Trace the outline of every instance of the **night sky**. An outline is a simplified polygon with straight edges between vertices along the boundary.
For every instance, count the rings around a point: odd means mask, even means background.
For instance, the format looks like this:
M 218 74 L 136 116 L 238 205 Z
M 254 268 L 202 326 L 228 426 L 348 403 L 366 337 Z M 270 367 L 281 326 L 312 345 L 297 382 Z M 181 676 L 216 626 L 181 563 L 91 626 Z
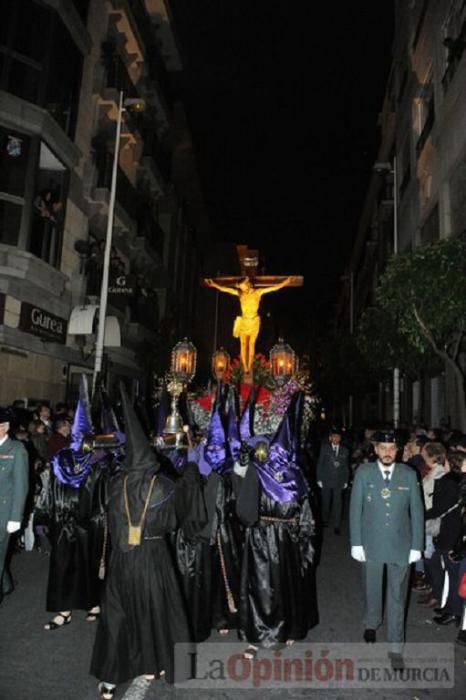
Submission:
M 288 290 L 269 296 L 261 315 L 271 314 L 270 328 L 263 322 L 264 335 L 285 334 L 302 352 L 310 334 L 321 332 L 325 321 L 332 318 L 338 280 L 348 259 L 376 151 L 378 135 L 377 116 L 381 108 L 390 63 L 393 28 L 393 0 L 357 0 L 327 4 L 320 9 L 308 0 L 267 1 L 259 0 L 174 0 L 171 5 L 185 70 L 184 95 L 205 197 L 214 234 L 230 251 L 237 242 L 260 248 L 269 273 L 305 275 L 305 287 L 301 290 Z

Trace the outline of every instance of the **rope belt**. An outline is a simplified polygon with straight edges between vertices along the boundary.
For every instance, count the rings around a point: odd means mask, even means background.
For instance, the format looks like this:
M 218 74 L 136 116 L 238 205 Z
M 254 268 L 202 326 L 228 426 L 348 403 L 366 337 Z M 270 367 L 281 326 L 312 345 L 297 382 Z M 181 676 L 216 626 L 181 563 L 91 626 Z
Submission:
M 107 514 L 105 511 L 104 516 L 104 536 L 101 556 L 99 564 L 98 578 L 101 580 L 105 580 L 106 568 L 106 559 L 108 539 L 108 521 Z
M 298 518 L 281 518 L 270 516 L 261 516 L 260 521 L 276 523 L 290 524 L 297 525 L 299 522 Z
M 230 613 L 236 613 L 237 609 L 231 589 L 229 583 L 227 575 L 225 560 L 222 545 L 221 536 L 219 530 L 216 537 L 216 541 L 219 553 L 220 562 L 221 570 L 225 588 L 228 608 Z

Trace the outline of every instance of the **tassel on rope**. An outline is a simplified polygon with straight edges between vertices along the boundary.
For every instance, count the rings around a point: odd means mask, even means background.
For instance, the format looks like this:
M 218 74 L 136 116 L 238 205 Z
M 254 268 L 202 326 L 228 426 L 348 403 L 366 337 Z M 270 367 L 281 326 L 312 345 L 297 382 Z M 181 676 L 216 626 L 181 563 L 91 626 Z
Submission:
M 221 539 L 220 531 L 218 530 L 216 540 L 217 538 L 217 545 L 219 553 L 221 569 L 226 593 L 227 604 L 228 606 L 229 612 L 233 614 L 238 612 L 230 586 L 228 580 L 224 556 Z

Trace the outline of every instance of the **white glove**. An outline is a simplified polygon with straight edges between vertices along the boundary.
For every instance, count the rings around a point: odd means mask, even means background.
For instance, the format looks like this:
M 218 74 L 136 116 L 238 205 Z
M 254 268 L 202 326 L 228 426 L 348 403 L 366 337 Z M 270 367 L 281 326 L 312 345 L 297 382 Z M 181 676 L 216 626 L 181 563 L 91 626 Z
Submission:
M 323 482 L 321 481 L 317 481 L 317 486 L 318 484 L 319 488 L 323 488 Z
M 351 549 L 351 556 L 357 561 L 361 562 L 365 562 L 366 560 L 365 554 L 363 546 L 352 546 Z
M 11 534 L 19 530 L 21 526 L 21 522 L 12 521 L 8 521 L 7 526 L 7 531 L 10 535 Z
M 247 475 L 246 474 L 249 465 L 243 466 L 238 462 L 235 462 L 233 468 L 234 473 L 240 477 L 243 478 Z
M 345 490 L 348 486 L 348 485 L 346 482 L 343 486 L 343 490 Z
M 420 560 L 422 556 L 422 555 L 421 551 L 415 550 L 410 550 L 408 564 L 412 564 Z

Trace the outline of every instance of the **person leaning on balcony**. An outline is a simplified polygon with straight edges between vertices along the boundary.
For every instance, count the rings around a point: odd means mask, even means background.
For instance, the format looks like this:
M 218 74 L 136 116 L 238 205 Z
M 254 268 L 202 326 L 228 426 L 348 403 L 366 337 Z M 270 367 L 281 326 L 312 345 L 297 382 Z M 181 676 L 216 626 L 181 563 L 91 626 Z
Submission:
M 24 511 L 24 507 L 29 487 L 29 472 L 27 452 L 21 442 L 13 440 L 8 435 L 11 417 L 8 411 L 0 408 L 0 603 L 4 594 L 13 591 L 9 576 L 5 572 L 5 562 L 10 535 L 16 532 L 20 529 Z

